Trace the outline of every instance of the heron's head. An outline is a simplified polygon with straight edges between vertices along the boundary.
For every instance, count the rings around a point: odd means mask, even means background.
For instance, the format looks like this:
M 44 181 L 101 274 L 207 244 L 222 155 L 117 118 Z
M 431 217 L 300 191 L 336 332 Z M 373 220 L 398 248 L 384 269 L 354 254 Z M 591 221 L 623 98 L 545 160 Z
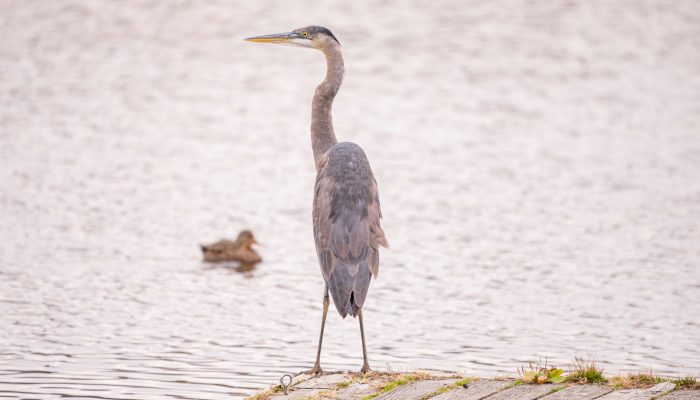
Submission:
M 263 43 L 284 44 L 317 49 L 322 50 L 330 45 L 339 45 L 339 42 L 332 32 L 326 28 L 318 26 L 310 26 L 298 29 L 289 32 L 250 37 L 245 39 L 252 42 Z

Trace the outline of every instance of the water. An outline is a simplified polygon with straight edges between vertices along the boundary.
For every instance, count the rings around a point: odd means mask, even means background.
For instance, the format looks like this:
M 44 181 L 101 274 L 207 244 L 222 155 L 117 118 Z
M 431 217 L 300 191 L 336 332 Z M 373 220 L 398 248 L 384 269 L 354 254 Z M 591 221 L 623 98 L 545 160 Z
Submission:
M 391 250 L 383 252 L 379 279 L 373 281 L 365 311 L 370 361 L 376 369 L 430 368 L 479 375 L 515 374 L 516 367 L 542 356 L 563 367 L 578 353 L 596 358 L 608 374 L 650 368 L 660 374 L 700 373 L 700 179 L 700 7 L 696 1 L 464 2 L 341 2 L 306 5 L 270 2 L 115 2 L 89 0 L 58 2 L 3 1 L 0 16 L 0 205 L 2 224 L 0 231 L 0 397 L 197 398 L 237 398 L 277 381 L 280 375 L 312 366 L 324 292 L 313 249 L 310 217 L 314 172 L 308 133 L 311 95 L 325 70 L 320 53 L 242 42 L 244 36 L 290 30 L 313 22 L 331 27 L 343 45 L 348 74 L 333 111 L 338 136 L 364 146 L 377 177 Z M 248 272 L 200 264 L 198 243 L 231 236 L 250 227 L 262 243 L 263 264 Z M 357 320 L 341 320 L 331 308 L 323 350 L 324 368 L 359 370 L 362 362 Z

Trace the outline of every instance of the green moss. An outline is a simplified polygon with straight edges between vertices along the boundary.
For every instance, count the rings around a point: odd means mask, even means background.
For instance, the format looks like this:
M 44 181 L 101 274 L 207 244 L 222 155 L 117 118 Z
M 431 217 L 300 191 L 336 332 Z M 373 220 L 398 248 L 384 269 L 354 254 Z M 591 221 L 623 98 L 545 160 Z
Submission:
M 391 381 L 383 386 L 379 391 L 370 395 L 363 397 L 362 400 L 369 400 L 374 398 L 380 395 L 391 391 L 400 386 L 404 385 L 417 379 L 413 376 L 407 376 L 402 378 Z
M 509 389 L 523 384 L 525 383 L 519 380 L 517 380 L 512 383 L 505 386 L 502 390 L 503 390 Z
M 467 377 L 460 380 L 453 384 L 456 385 L 458 387 L 465 386 L 463 385 L 471 383 L 477 380 L 476 379 L 476 378 L 471 377 Z
M 564 385 L 561 386 L 559 386 L 552 388 L 548 394 L 552 394 L 565 389 L 568 387 Z
M 336 385 L 336 389 L 341 389 L 346 388 L 354 382 L 352 380 L 349 380 L 340 382 Z
M 280 385 L 276 385 L 276 386 L 247 398 L 246 400 L 267 400 L 274 395 L 278 393 L 282 392 L 282 388 Z
M 437 390 L 422 397 L 421 400 L 426 400 L 436 396 L 453 390 L 463 386 L 463 385 L 468 384 L 476 380 L 476 378 L 466 377 L 452 384 L 441 387 L 437 389 Z
M 668 390 L 656 396 L 653 396 L 649 399 L 652 400 L 656 400 L 673 392 L 673 390 Z

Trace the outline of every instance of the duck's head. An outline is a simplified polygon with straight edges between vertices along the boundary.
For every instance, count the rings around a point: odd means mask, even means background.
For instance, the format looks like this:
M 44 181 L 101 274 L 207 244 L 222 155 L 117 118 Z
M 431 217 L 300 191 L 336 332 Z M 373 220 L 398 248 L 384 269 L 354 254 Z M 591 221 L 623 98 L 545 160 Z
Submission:
M 250 230 L 244 230 L 239 233 L 239 234 L 236 240 L 238 243 L 242 244 L 243 247 L 250 250 L 253 244 L 258 244 L 253 234 Z

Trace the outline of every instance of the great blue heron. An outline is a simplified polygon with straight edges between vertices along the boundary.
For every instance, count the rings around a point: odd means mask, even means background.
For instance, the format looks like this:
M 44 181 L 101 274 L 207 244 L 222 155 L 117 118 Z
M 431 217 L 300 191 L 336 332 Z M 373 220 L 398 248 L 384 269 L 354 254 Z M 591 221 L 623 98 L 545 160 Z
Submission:
M 381 213 L 377 185 L 364 151 L 357 144 L 346 142 L 338 143 L 334 133 L 331 112 L 332 104 L 342 82 L 344 71 L 344 65 L 339 42 L 329 29 L 317 26 L 311 26 L 284 33 L 246 38 L 250 42 L 288 44 L 320 50 L 325 55 L 327 66 L 326 78 L 317 86 L 312 103 L 311 142 L 317 172 L 313 206 L 313 229 L 318 259 L 325 284 L 325 292 L 323 300 L 323 313 L 315 365 L 309 373 L 321 374 L 320 357 L 324 329 L 329 303 L 329 290 L 337 310 L 343 318 L 350 315 L 359 317 L 364 362 L 361 372 L 369 372 L 362 315 L 362 309 L 368 290 L 371 276 L 377 277 L 379 265 L 378 251 L 380 246 L 389 247 L 380 223 Z

